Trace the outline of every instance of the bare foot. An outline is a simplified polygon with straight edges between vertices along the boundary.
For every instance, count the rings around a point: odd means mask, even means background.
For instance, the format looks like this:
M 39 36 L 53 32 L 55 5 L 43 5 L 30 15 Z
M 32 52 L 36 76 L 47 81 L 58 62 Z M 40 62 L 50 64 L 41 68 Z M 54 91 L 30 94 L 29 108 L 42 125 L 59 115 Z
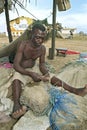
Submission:
M 83 97 L 87 94 L 87 83 L 84 88 L 78 88 L 77 90 L 77 94 Z
M 27 107 L 26 106 L 22 106 L 21 108 L 13 112 L 11 116 L 12 118 L 17 119 L 24 115 L 26 113 L 27 109 Z
M 64 89 L 69 91 L 70 92 L 83 97 L 87 94 L 87 85 L 86 83 L 85 87 L 81 88 L 74 88 L 65 83 L 63 86 Z M 54 75 L 51 79 L 51 84 L 53 84 L 55 86 L 61 87 L 62 85 L 62 81 L 56 77 Z

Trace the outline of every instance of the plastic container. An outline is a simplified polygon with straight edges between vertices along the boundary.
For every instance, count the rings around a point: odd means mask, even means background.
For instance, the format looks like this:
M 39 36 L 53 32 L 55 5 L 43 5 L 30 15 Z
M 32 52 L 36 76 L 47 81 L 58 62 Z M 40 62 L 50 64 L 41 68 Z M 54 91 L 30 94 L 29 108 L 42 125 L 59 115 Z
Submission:
M 87 52 L 82 52 L 81 54 L 80 52 L 79 59 L 82 60 L 87 60 Z

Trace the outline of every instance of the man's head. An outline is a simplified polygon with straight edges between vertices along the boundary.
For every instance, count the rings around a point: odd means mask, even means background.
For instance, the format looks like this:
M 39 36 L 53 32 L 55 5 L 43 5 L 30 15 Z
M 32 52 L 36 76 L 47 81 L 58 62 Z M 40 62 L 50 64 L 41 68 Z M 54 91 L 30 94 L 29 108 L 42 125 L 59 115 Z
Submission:
M 46 29 L 43 24 L 37 24 L 39 23 L 35 24 L 34 24 L 32 28 L 32 32 L 33 31 L 36 29 L 38 29 L 44 32 L 45 30 L 46 32 Z
M 43 42 L 46 35 L 46 31 L 45 27 L 41 24 L 34 24 L 32 28 L 32 41 L 34 46 L 36 47 L 40 46 Z

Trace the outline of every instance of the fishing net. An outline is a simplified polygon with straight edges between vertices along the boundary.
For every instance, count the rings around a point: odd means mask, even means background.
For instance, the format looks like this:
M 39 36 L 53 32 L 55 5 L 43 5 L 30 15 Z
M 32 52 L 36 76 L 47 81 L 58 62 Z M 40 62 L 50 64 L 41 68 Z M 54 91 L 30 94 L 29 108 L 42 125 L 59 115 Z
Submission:
M 52 109 L 51 109 L 49 117 L 50 123 L 51 126 L 53 130 L 59 130 L 66 124 L 68 124 L 72 122 L 76 122 L 78 121 L 76 115 L 75 117 L 74 110 L 73 112 L 74 108 L 73 111 L 71 105 L 72 107 L 72 105 L 75 106 L 75 109 L 76 109 L 76 106 L 78 110 L 77 104 L 73 96 L 69 95 L 66 91 L 60 92 L 62 91 L 56 88 L 52 87 L 49 91 L 50 96 L 51 96 L 50 100 L 52 105 Z

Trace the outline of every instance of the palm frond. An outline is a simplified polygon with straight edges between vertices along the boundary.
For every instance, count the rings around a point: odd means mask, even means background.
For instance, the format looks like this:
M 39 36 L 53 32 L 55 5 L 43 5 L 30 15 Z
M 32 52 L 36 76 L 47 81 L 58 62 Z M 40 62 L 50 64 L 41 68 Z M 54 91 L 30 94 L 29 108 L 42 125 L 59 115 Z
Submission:
M 37 17 L 30 12 L 25 8 L 24 3 L 27 4 L 27 0 L 23 1 L 25 0 L 22 0 L 20 3 L 20 0 L 13 0 L 13 4 L 15 9 L 16 7 L 16 4 L 26 11 L 27 12 L 37 20 L 39 20 Z M 17 13 L 18 13 L 18 11 L 16 8 Z

